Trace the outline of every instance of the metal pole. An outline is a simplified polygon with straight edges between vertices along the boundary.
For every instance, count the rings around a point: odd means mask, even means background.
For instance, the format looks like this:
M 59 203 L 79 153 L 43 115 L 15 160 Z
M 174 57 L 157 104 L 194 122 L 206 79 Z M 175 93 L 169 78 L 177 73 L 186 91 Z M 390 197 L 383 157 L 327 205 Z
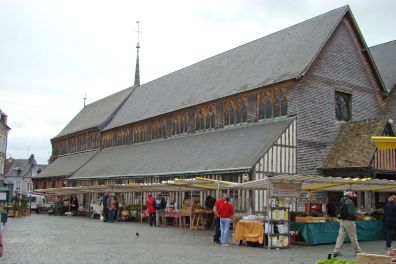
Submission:
M 143 210 L 143 198 L 144 200 L 143 195 L 143 191 L 141 191 L 140 205 L 141 211 L 140 216 L 141 214 L 141 224 L 142 222 L 144 213 Z
M 193 192 L 191 188 L 190 199 L 190 229 L 192 229 L 192 209 L 193 201 L 192 196 Z
M 182 228 L 182 213 L 181 209 L 182 203 L 181 198 L 182 194 L 181 196 L 181 191 L 179 190 L 178 204 L 179 218 L 179 228 Z

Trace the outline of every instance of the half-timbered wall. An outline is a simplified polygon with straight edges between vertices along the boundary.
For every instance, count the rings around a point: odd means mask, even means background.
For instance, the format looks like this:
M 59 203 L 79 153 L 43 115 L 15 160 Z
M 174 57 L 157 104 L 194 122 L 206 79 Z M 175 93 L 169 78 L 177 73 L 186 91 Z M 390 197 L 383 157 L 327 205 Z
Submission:
M 296 130 L 296 120 L 290 124 L 290 125 L 282 134 L 273 145 L 255 165 L 253 178 L 256 180 L 264 179 L 264 178 L 279 174 L 288 174 L 292 175 L 297 173 L 296 165 L 297 161 L 296 156 L 297 149 Z M 263 206 L 267 206 L 267 191 L 261 190 L 259 191 L 253 191 L 254 203 L 254 210 L 259 211 L 263 209 Z
M 269 87 L 258 89 L 252 92 L 237 95 L 199 105 L 164 115 L 110 130 L 102 133 L 102 147 L 106 148 L 108 147 L 138 143 L 165 138 L 181 135 L 187 133 L 193 133 L 199 131 L 205 131 L 230 126 L 243 125 L 249 122 L 254 122 L 287 116 L 287 88 L 282 84 Z
M 65 137 L 63 137 L 52 140 L 53 152 L 51 156 L 56 157 L 60 155 L 88 150 L 96 149 L 100 147 L 100 133 L 97 129 L 93 131 L 84 131 L 76 134 L 72 134 Z

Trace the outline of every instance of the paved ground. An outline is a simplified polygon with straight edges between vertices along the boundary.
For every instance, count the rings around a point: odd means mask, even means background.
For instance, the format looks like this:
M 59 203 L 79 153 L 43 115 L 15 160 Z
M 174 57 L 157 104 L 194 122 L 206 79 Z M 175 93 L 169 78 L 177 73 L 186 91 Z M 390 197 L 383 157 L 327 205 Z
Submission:
M 238 246 L 223 248 L 212 243 L 211 231 L 193 231 L 185 228 L 167 227 L 157 228 L 138 223 L 103 223 L 96 219 L 91 219 L 83 217 L 65 217 L 32 214 L 33 216 L 15 219 L 10 218 L 3 233 L 3 240 L 5 244 L 4 256 L 0 260 L 0 264 L 38 264 L 55 263 L 60 264 L 71 263 L 75 264 L 128 263 L 157 263 L 161 264 L 194 263 L 237 263 L 241 264 L 260 263 L 294 263 L 298 264 L 315 263 L 317 259 L 324 258 L 332 249 L 333 245 L 310 246 L 293 246 L 289 249 L 268 251 L 267 249 Z M 362 250 L 371 253 L 384 253 L 384 241 L 379 241 L 361 243 Z M 346 244 L 344 248 L 345 258 L 352 259 L 354 258 L 350 244 Z M 138 231 L 140 236 L 135 236 Z

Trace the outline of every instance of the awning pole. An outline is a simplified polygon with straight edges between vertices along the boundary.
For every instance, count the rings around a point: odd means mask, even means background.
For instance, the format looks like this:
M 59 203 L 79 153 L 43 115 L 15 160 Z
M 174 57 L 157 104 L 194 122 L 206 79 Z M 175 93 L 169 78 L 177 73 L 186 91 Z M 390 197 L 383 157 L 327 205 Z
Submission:
M 142 222 L 144 213 L 142 207 L 143 209 L 143 199 L 144 199 L 143 195 L 143 191 L 141 191 L 141 197 L 140 202 L 141 214 L 140 212 L 141 218 L 141 224 Z
M 182 201 L 181 202 L 182 197 L 182 193 L 179 188 L 178 206 L 177 210 L 179 211 L 179 227 L 181 230 L 182 226 L 182 213 L 181 209 Z
M 191 188 L 190 199 L 190 229 L 192 229 L 192 211 L 193 199 L 192 197 L 193 193 L 192 189 Z

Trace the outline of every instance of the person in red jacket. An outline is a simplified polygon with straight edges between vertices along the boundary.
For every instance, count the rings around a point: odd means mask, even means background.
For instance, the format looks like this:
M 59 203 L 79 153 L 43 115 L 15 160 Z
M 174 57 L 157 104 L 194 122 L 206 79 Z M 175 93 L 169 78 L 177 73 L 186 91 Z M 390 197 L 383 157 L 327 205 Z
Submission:
M 222 193 L 221 197 L 218 199 L 217 199 L 213 208 L 214 216 L 214 224 L 215 228 L 214 237 L 214 243 L 221 244 L 220 239 L 221 234 L 220 225 L 220 220 L 219 213 L 218 213 L 220 208 L 224 203 L 225 199 L 227 196 L 227 194 L 226 193 Z
M 156 209 L 154 207 L 154 202 L 155 198 L 151 195 L 153 194 L 149 194 L 147 199 L 146 201 L 146 205 L 147 211 L 149 215 L 149 225 L 151 226 L 155 225 Z
M 220 225 L 221 235 L 220 240 L 221 244 L 225 247 L 229 246 L 228 242 L 227 244 L 228 238 L 228 233 L 231 221 L 231 217 L 232 218 L 234 214 L 234 210 L 233 206 L 230 202 L 230 198 L 226 197 L 224 202 L 220 208 L 218 210 L 219 215 L 220 219 Z

